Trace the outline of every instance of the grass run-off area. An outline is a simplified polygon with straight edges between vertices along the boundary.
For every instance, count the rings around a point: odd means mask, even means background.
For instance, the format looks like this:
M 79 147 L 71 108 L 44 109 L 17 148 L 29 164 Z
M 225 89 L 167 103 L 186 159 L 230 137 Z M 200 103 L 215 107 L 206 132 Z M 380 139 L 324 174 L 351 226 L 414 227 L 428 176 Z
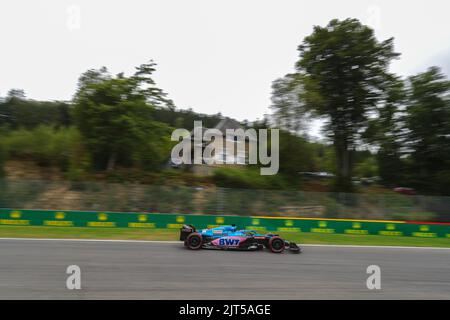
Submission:
M 124 228 L 92 228 L 72 227 L 68 228 L 62 227 L 16 226 L 0 226 L 0 238 L 37 238 L 70 239 L 104 239 L 127 240 L 178 240 L 179 230 L 175 229 L 146 229 Z M 288 232 L 278 233 L 287 240 L 295 241 L 300 244 L 328 244 L 351 245 L 373 245 L 396 246 L 415 246 L 438 247 L 450 247 L 450 238 L 429 238 L 364 235 L 323 234 Z

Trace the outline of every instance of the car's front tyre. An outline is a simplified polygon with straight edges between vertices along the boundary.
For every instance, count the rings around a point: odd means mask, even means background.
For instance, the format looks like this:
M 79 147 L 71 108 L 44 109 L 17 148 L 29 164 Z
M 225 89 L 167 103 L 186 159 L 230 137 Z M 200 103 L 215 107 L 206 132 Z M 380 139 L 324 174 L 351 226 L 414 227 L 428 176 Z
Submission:
M 285 241 L 281 238 L 277 236 L 273 236 L 275 237 L 271 237 L 269 240 L 268 246 L 270 250 L 274 253 L 280 253 L 284 251 L 285 249 Z

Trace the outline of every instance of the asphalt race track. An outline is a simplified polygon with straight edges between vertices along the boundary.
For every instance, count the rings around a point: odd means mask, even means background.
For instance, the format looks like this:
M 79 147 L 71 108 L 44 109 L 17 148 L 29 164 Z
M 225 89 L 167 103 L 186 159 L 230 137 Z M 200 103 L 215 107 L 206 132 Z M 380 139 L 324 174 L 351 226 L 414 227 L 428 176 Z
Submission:
M 194 251 L 186 250 L 181 243 L 33 240 L 0 239 L 0 299 L 450 299 L 450 249 L 429 249 L 407 248 L 307 246 L 301 255 L 287 253 L 275 254 L 268 252 Z M 67 290 L 66 285 L 66 270 L 68 265 L 78 265 L 81 269 L 81 290 Z M 381 290 L 368 290 L 366 286 L 367 266 L 376 264 L 381 267 Z

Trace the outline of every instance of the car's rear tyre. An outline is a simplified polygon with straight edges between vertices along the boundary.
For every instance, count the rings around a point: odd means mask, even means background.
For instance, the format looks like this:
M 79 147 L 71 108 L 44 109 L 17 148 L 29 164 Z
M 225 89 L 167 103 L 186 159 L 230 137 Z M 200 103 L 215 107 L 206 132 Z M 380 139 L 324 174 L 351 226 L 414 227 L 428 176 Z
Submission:
M 280 253 L 284 251 L 285 247 L 285 242 L 282 238 L 275 236 L 273 237 L 271 237 L 269 241 L 269 249 L 274 253 Z
M 192 233 L 188 235 L 188 236 L 185 243 L 188 248 L 192 250 L 196 250 L 200 249 L 203 243 L 203 239 L 201 234 L 197 233 Z

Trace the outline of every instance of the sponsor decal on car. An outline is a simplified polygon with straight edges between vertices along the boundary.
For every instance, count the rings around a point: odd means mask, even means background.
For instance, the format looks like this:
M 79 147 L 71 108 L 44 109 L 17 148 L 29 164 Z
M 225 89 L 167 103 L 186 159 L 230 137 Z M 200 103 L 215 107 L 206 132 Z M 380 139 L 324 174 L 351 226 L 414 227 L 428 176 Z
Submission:
M 219 245 L 224 246 L 237 246 L 239 243 L 239 239 L 222 238 L 220 238 L 219 241 Z

